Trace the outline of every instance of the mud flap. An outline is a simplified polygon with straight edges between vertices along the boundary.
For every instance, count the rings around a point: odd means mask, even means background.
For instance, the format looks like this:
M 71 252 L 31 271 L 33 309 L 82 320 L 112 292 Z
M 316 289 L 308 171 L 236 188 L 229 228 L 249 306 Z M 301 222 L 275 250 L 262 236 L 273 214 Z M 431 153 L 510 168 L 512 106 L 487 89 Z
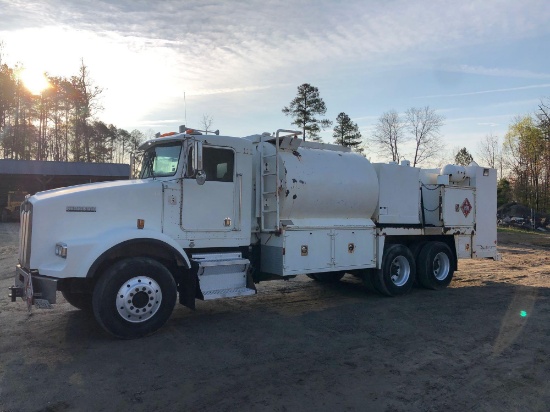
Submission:
M 253 277 L 253 271 L 252 266 L 250 266 L 247 272 L 246 279 L 246 288 L 254 290 L 257 294 L 257 289 L 256 289 Z
M 204 300 L 204 298 L 199 286 L 198 273 L 199 266 L 196 262 L 192 262 L 191 270 L 184 269 L 181 273 L 181 276 L 178 283 L 179 303 L 195 311 L 195 299 L 198 298 Z

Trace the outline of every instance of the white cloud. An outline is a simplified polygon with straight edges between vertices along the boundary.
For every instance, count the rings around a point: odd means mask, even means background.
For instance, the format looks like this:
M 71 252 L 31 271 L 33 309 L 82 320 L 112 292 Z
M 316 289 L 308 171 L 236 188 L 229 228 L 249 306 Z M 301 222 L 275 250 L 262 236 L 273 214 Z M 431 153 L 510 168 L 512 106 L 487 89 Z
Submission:
M 471 123 L 482 124 L 495 123 L 499 124 L 498 120 L 506 120 L 513 116 L 513 114 L 499 114 L 501 115 L 479 116 L 473 116 L 450 118 L 446 119 L 445 123 L 466 123 L 473 124 Z
M 530 79 L 546 79 L 550 78 L 550 74 L 546 73 L 539 73 L 528 70 L 505 68 L 490 68 L 479 66 L 473 66 L 464 64 L 462 65 L 444 65 L 439 67 L 439 69 L 452 72 L 488 76 L 511 77 L 525 78 Z
M 384 2 L 359 0 L 340 2 L 329 0 L 298 0 L 291 3 L 281 0 L 219 1 L 185 0 L 166 0 L 153 2 L 128 0 L 68 2 L 64 0 L 0 0 L 2 15 L 1 39 L 5 40 L 8 58 L 34 66 L 40 65 L 52 75 L 76 75 L 82 56 L 96 82 L 104 88 L 103 98 L 106 120 L 121 126 L 127 124 L 138 125 L 141 119 L 154 119 L 154 125 L 163 123 L 152 118 L 155 112 L 162 120 L 183 112 L 183 92 L 195 97 L 194 111 L 203 110 L 198 98 L 211 96 L 219 108 L 232 115 L 239 111 L 274 110 L 259 93 L 272 95 L 292 85 L 342 76 L 342 68 L 353 67 L 347 72 L 360 77 L 384 66 L 401 66 L 445 53 L 450 49 L 549 32 L 550 9 L 546 0 L 530 0 L 528 8 L 524 3 L 510 0 L 458 2 L 451 0 L 410 2 L 406 0 Z M 494 69 L 477 66 L 459 66 L 457 70 L 487 75 L 544 78 L 544 74 L 526 70 Z M 519 90 L 524 88 L 502 89 L 439 96 L 446 97 Z M 243 92 L 255 104 L 243 108 Z M 277 115 L 281 116 L 280 109 L 287 99 L 278 104 Z M 353 121 L 370 119 L 359 114 Z M 338 87 L 327 81 L 327 90 Z
M 477 91 L 461 93 L 447 94 L 434 95 L 422 96 L 414 97 L 418 99 L 423 98 L 448 97 L 453 97 L 470 96 L 483 94 L 498 93 L 509 92 L 514 91 L 534 89 L 550 88 L 550 83 L 544 83 L 546 84 L 541 84 L 524 86 L 507 88 L 494 89 Z

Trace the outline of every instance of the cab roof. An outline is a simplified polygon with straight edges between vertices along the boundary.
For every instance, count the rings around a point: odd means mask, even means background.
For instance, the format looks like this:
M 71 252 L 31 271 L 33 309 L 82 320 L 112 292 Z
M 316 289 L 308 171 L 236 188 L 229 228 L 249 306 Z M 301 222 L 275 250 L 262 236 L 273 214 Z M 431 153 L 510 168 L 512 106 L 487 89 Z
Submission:
M 177 133 L 168 136 L 151 139 L 143 143 L 139 148 L 141 150 L 145 150 L 155 145 L 168 143 L 171 142 L 182 142 L 186 140 L 197 140 L 202 142 L 207 145 L 227 147 L 231 147 L 241 152 L 244 149 L 250 149 L 253 143 L 244 138 L 228 136 L 208 135 L 201 135 L 181 133 Z

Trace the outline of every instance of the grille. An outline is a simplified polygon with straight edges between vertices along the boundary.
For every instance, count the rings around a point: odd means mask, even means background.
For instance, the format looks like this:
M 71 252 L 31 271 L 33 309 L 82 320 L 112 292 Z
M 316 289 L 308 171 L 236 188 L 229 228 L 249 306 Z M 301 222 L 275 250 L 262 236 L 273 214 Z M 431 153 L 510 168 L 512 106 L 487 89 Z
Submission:
M 32 204 L 27 200 L 22 203 L 20 211 L 21 212 L 20 227 L 19 259 L 19 264 L 25 268 L 30 269 L 31 242 L 32 226 Z

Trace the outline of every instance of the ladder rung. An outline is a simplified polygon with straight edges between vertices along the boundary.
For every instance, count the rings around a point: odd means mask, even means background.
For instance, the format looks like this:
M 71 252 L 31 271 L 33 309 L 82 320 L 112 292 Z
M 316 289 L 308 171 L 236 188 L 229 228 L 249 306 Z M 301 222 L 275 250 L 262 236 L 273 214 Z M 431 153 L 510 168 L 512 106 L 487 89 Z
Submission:
M 265 226 L 268 221 L 279 220 L 279 203 L 278 180 L 279 162 L 278 155 L 279 149 L 279 145 L 277 145 L 275 154 L 264 154 L 262 149 L 261 159 L 263 163 L 261 170 L 260 191 L 262 199 L 261 212 L 261 230 L 272 230 Z M 274 181 L 272 181 L 271 176 L 275 176 Z M 278 224 L 273 227 L 278 229 Z M 270 215 L 275 214 L 275 217 Z M 270 159 L 275 158 L 274 161 Z

